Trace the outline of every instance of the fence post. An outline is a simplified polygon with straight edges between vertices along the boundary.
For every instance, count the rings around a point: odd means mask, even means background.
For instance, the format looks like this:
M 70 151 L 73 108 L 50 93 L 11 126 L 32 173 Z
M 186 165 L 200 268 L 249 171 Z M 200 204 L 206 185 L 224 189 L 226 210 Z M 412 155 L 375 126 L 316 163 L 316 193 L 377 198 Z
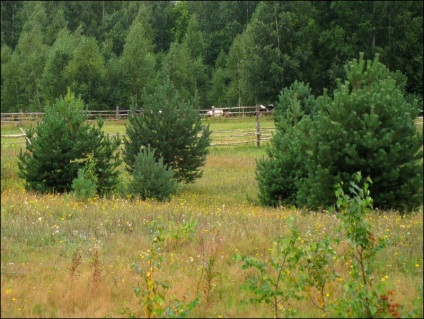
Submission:
M 261 140 L 260 125 L 259 114 L 260 114 L 258 105 L 256 105 L 256 143 L 257 147 L 260 147 L 260 138 Z
M 116 109 L 116 120 L 120 119 L 119 118 L 119 107 L 117 104 Z
M 19 117 L 19 121 L 18 124 L 19 122 L 19 127 L 23 126 L 22 125 L 23 117 L 24 115 L 22 114 L 24 114 L 22 110 L 21 110 L 18 119 Z

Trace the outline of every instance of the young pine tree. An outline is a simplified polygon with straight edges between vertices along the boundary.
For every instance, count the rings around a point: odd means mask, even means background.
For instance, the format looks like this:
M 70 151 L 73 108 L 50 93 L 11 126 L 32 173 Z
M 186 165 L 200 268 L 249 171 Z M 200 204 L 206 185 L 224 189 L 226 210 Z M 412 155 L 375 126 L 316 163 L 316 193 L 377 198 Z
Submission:
M 311 207 L 324 207 L 334 202 L 334 184 L 341 182 L 347 184 L 358 171 L 374 180 L 369 191 L 374 194 L 374 207 L 382 209 L 395 209 L 402 212 L 417 209 L 423 202 L 422 131 L 418 131 L 414 121 L 418 117 L 419 108 L 416 102 L 408 104 L 392 73 L 380 62 L 377 54 L 373 60 L 365 61 L 361 53 L 359 60 L 355 59 L 345 66 L 347 80 L 343 84 L 340 80 L 331 98 L 325 94 L 317 100 L 319 114 L 311 127 L 310 150 L 311 157 L 308 166 L 308 177 L 299 189 L 299 203 Z
M 354 60 L 345 66 L 347 79 L 344 83 L 340 81 L 331 98 L 326 92 L 316 100 L 316 110 L 309 116 L 295 116 L 301 100 L 293 96 L 287 100 L 291 103 L 286 114 L 282 114 L 276 122 L 277 133 L 270 145 L 267 158 L 257 162 L 257 177 L 259 184 L 259 197 L 262 204 L 275 205 L 278 198 L 284 203 L 312 209 L 325 208 L 335 203 L 334 186 L 342 181 L 346 186 L 358 171 L 374 180 L 369 190 L 374 194 L 374 207 L 382 209 L 395 209 L 402 212 L 413 210 L 422 205 L 423 186 L 422 149 L 423 134 L 416 127 L 414 122 L 420 110 L 416 102 L 410 103 L 406 101 L 404 94 L 388 69 L 380 63 L 378 54 L 373 61 L 365 61 L 362 53 L 359 60 Z
M 140 116 L 130 115 L 128 125 L 126 125 L 126 136 L 124 140 L 125 147 L 123 156 L 129 174 L 133 172 L 136 158 L 141 149 L 149 146 L 155 150 L 155 157 L 157 161 L 162 157 L 164 163 L 173 171 L 174 177 L 178 182 L 192 183 L 203 175 L 200 168 L 204 165 L 210 141 L 210 134 L 209 127 L 203 127 L 195 102 L 182 99 L 179 93 L 168 79 L 163 85 L 158 87 L 155 93 L 144 96 L 143 110 Z
M 118 183 L 119 173 L 116 169 L 121 162 L 116 151 L 121 141 L 117 138 L 111 139 L 107 138 L 101 128 L 104 123 L 99 119 L 97 127 L 88 123 L 82 100 L 76 99 L 69 89 L 67 95 L 63 98 L 57 100 L 55 104 L 46 107 L 43 119 L 35 128 L 31 127 L 27 132 L 26 150 L 19 153 L 18 160 L 19 176 L 25 180 L 25 189 L 41 192 L 67 192 L 71 190 L 73 180 L 78 177 L 78 170 L 84 168 L 88 163 L 93 162 L 92 172 L 96 177 L 97 193 L 101 195 L 111 192 Z
M 78 170 L 78 177 L 74 179 L 71 186 L 73 195 L 79 200 L 87 200 L 94 197 L 96 195 L 98 186 L 98 180 L 97 176 L 95 172 L 95 162 L 91 153 L 85 161 L 85 167 Z
M 298 186 L 299 182 L 306 176 L 306 168 L 305 161 L 306 157 L 303 153 L 305 150 L 305 137 L 309 128 L 311 120 L 308 115 L 314 111 L 315 100 L 310 94 L 309 86 L 296 82 L 287 89 L 283 89 L 279 97 L 279 102 L 273 115 L 275 124 L 277 129 L 275 135 L 267 146 L 266 151 L 268 156 L 257 160 L 256 165 L 256 178 L 258 182 L 259 192 L 258 196 L 261 204 L 270 206 L 285 205 L 296 205 Z
M 138 196 L 143 200 L 150 198 L 156 199 L 160 201 L 165 201 L 169 199 L 171 195 L 176 193 L 177 187 L 177 183 L 173 177 L 173 173 L 163 162 L 163 158 L 161 158 L 157 161 L 154 156 L 156 150 L 151 150 L 149 146 L 147 149 L 141 149 L 139 153 L 135 158 L 134 169 L 132 173 L 132 181 L 131 179 L 128 189 L 130 195 Z

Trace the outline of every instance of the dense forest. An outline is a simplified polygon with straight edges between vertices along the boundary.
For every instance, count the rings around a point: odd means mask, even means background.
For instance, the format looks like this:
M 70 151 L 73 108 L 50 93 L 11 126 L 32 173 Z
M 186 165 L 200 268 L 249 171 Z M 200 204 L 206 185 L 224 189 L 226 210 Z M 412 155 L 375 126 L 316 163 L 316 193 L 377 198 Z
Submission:
M 282 89 L 288 87 L 296 80 L 309 84 L 314 95 L 320 95 L 325 87 L 331 92 L 335 87 L 337 78 L 344 78 L 344 65 L 364 52 L 366 59 L 373 59 L 376 53 L 380 54 L 380 59 L 391 71 L 397 71 L 397 79 L 409 98 L 418 98 L 422 104 L 423 88 L 423 1 L 36 1 L 1 1 L 1 112 L 40 111 L 66 93 L 68 87 L 82 97 L 88 108 L 95 110 L 136 107 L 143 107 L 143 97 L 153 92 L 158 85 L 169 79 L 184 97 L 197 96 L 198 106 L 203 109 L 216 105 L 229 107 L 262 103 L 276 103 Z

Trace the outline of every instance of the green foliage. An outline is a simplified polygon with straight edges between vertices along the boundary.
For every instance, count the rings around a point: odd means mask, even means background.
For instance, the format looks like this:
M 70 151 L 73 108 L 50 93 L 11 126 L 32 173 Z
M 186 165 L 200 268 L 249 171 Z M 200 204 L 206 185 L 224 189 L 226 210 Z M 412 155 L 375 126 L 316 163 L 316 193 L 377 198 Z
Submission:
M 251 19 L 257 6 L 260 1 L 215 2 L 201 2 L 189 1 L 187 4 L 191 12 L 197 15 L 200 29 L 205 35 L 205 62 L 210 68 L 214 65 L 221 51 L 228 52 L 231 45 L 237 35 L 242 33 Z
M 315 110 L 316 101 L 311 95 L 311 91 L 308 85 L 300 82 L 295 81 L 288 89 L 283 89 L 273 115 L 277 131 L 271 141 L 266 147 L 268 157 L 257 160 L 256 177 L 258 181 L 260 203 L 264 205 L 276 206 L 281 204 L 288 205 L 297 205 L 297 193 L 299 188 L 299 184 L 307 175 L 305 160 L 307 157 L 305 152 L 307 142 L 304 135 L 308 136 L 309 127 Z
M 378 283 L 374 286 L 373 279 L 374 268 L 373 265 L 377 253 L 386 247 L 386 241 L 381 238 L 377 238 L 371 232 L 371 228 L 369 224 L 366 220 L 367 215 L 372 208 L 373 200 L 370 196 L 369 183 L 373 183 L 369 177 L 362 181 L 362 176 L 360 172 L 355 175 L 355 181 L 351 181 L 349 189 L 351 195 L 345 194 L 341 184 L 337 184 L 335 193 L 337 197 L 336 207 L 339 211 L 335 216 L 341 220 L 343 232 L 349 247 L 344 256 L 345 261 L 353 260 L 350 280 L 344 285 L 346 298 L 341 299 L 335 308 L 339 315 L 346 314 L 355 317 L 365 317 L 372 318 L 378 316 L 388 315 L 388 309 L 384 309 L 384 305 L 383 301 L 380 297 L 385 291 L 384 285 Z M 363 186 L 358 186 L 363 182 Z
M 140 116 L 132 115 L 126 128 L 126 136 L 124 140 L 125 147 L 123 155 L 129 174 L 134 171 L 135 159 L 141 147 L 146 148 L 150 145 L 155 151 L 155 159 L 163 158 L 163 162 L 173 171 L 175 179 L 179 182 L 191 183 L 202 176 L 201 166 L 205 165 L 207 149 L 210 144 L 210 135 L 209 126 L 203 128 L 195 101 L 183 99 L 168 79 L 163 85 L 159 86 L 154 94 L 146 95 L 143 110 Z
M 152 27 L 155 32 L 155 41 L 154 39 L 155 47 L 155 52 L 159 53 L 162 52 L 166 52 L 174 38 L 172 32 L 172 27 L 176 23 L 172 16 L 172 12 L 174 8 L 174 3 L 166 1 L 156 1 L 148 4 L 152 7 L 151 17 L 151 21 Z
M 313 55 L 313 40 L 318 31 L 314 23 L 314 9 L 312 4 L 308 2 L 265 2 L 259 3 L 244 33 L 244 39 L 245 51 L 243 64 L 241 85 L 245 94 L 244 98 L 249 105 L 261 103 L 274 103 L 282 87 L 286 87 L 295 80 L 302 81 L 309 78 L 308 74 L 312 68 L 312 60 L 308 58 Z
M 42 122 L 37 123 L 37 127 L 31 127 L 27 132 L 26 150 L 19 153 L 18 158 L 19 176 L 25 180 L 25 189 L 43 192 L 66 192 L 71 190 L 72 182 L 78 175 L 78 170 L 84 167 L 87 160 L 89 164 L 86 174 L 91 180 L 97 184 L 97 193 L 103 195 L 113 191 L 118 181 L 119 173 L 116 169 L 120 164 L 119 153 L 116 152 L 120 144 L 119 138 L 108 139 L 101 128 L 103 123 L 100 119 L 97 123 L 97 127 L 86 122 L 87 118 L 83 109 L 84 105 L 81 99 L 76 99 L 69 89 L 67 94 L 64 98 L 58 99 L 56 103 L 46 107 Z M 96 175 L 97 182 L 93 179 Z
M 280 237 L 278 241 L 273 243 L 272 253 L 268 260 L 263 262 L 254 257 L 243 256 L 237 255 L 236 259 L 243 261 L 242 269 L 252 268 L 256 271 L 248 276 L 244 285 L 247 290 L 256 296 L 248 302 L 260 304 L 271 304 L 274 317 L 278 318 L 282 310 L 285 310 L 285 316 L 293 316 L 298 310 L 289 307 L 290 299 L 309 299 L 313 305 L 323 312 L 323 316 L 335 314 L 340 317 L 369 318 L 400 317 L 400 305 L 393 303 L 391 299 L 394 292 L 387 289 L 386 281 L 374 282 L 376 275 L 375 261 L 378 253 L 382 251 L 387 245 L 387 239 L 379 238 L 371 232 L 371 227 L 367 221 L 367 214 L 372 208 L 373 200 L 370 196 L 369 186 L 371 182 L 369 176 L 364 182 L 359 171 L 355 176 L 355 180 L 350 181 L 350 196 L 344 192 L 342 183 L 336 185 L 337 209 L 336 216 L 341 222 L 335 237 L 326 236 L 321 241 L 311 242 L 304 239 L 294 223 L 295 217 L 288 220 L 287 224 L 292 234 L 287 238 Z M 344 250 L 342 257 L 345 265 L 349 266 L 348 277 L 343 279 L 344 283 L 341 294 L 345 297 L 332 301 L 328 288 L 334 281 L 340 277 L 336 270 L 336 254 L 334 248 L 341 244 L 349 248 Z
M 317 38 L 321 56 L 320 63 L 323 68 L 330 77 L 332 84 L 322 77 L 325 73 L 318 72 L 318 80 L 322 82 L 324 86 L 330 89 L 336 86 L 336 81 L 343 73 L 342 63 L 353 58 L 359 52 L 365 52 L 366 56 L 373 56 L 377 53 L 381 53 L 382 61 L 390 70 L 399 70 L 408 77 L 408 92 L 414 91 L 422 96 L 423 45 L 422 47 L 423 4 L 413 1 L 409 1 L 402 4 L 398 2 L 389 2 L 371 1 L 364 2 L 359 6 L 349 2 L 340 2 L 322 3 L 317 5 L 321 13 L 317 18 L 322 31 Z M 413 85 L 417 90 L 410 90 Z
M 44 97 L 46 101 L 53 101 L 66 93 L 65 88 L 71 84 L 71 83 L 65 75 L 65 70 L 72 58 L 77 44 L 78 38 L 74 36 L 65 28 L 59 32 L 54 43 L 51 47 L 48 54 L 42 76 L 41 81 Z
M 180 224 L 174 222 L 170 222 L 168 226 L 169 230 L 168 234 L 167 243 L 168 245 L 176 247 L 182 246 L 190 242 L 194 235 L 196 235 L 198 231 L 197 229 L 197 225 L 196 221 L 191 218 L 185 221 Z
M 334 184 L 340 181 L 348 182 L 357 170 L 373 179 L 374 183 L 371 187 L 374 197 L 375 206 L 382 209 L 396 209 L 402 211 L 410 211 L 422 205 L 422 180 L 423 176 L 422 163 L 422 133 L 417 131 L 414 121 L 418 114 L 416 102 L 412 104 L 408 103 L 387 68 L 379 62 L 378 54 L 374 60 L 365 62 L 361 53 L 360 59 L 351 61 L 346 67 L 346 76 L 348 80 L 344 83 L 339 83 L 332 100 L 326 94 L 316 100 L 320 111 L 311 130 L 311 162 L 308 168 L 308 179 L 302 186 L 299 192 L 300 203 L 313 207 L 325 206 L 332 202 L 331 190 Z M 324 194 L 321 198 L 315 198 L 311 195 L 319 192 Z
M 307 158 L 305 151 L 308 142 L 305 138 L 308 134 L 312 119 L 311 117 L 305 114 L 305 109 L 310 108 L 312 114 L 312 107 L 315 103 L 312 97 L 309 95 L 309 88 L 301 83 L 295 83 L 288 89 L 283 90 L 280 96 L 280 100 L 276 108 L 274 116 L 274 120 L 277 130 L 274 136 L 266 147 L 267 156 L 257 160 L 256 173 L 256 179 L 258 180 L 259 194 L 258 193 L 259 200 L 262 205 L 276 206 L 281 204 L 288 205 L 297 205 L 297 193 L 299 188 L 299 184 L 307 175 L 306 165 L 305 161 Z
M 272 254 L 268 261 L 262 262 L 256 258 L 237 255 L 235 259 L 243 261 L 242 269 L 246 269 L 253 268 L 259 272 L 259 275 L 253 275 L 248 277 L 244 286 L 247 290 L 252 292 L 257 297 L 249 298 L 248 303 L 266 304 L 271 305 L 272 313 L 275 318 L 280 318 L 280 314 L 282 309 L 287 317 L 293 316 L 299 312 L 289 306 L 289 302 L 291 298 L 300 299 L 301 297 L 296 290 L 295 279 L 293 271 L 295 265 L 299 263 L 303 253 L 302 249 L 296 244 L 299 236 L 299 232 L 294 226 L 291 230 L 291 236 L 286 238 L 280 237 L 278 241 L 273 243 Z
M 203 62 L 201 56 L 194 56 L 197 52 L 191 52 L 192 48 L 188 47 L 192 44 L 187 42 L 191 39 L 184 38 L 183 43 L 173 43 L 163 60 L 162 67 L 159 73 L 160 78 L 165 81 L 169 79 L 172 83 L 183 99 L 188 100 L 196 95 L 201 105 L 205 105 L 205 87 L 208 81 Z
M 77 199 L 78 200 L 87 200 L 94 197 L 96 195 L 96 191 L 97 185 L 92 181 L 86 177 L 83 169 L 79 169 L 78 172 L 78 177 L 73 180 L 71 185 L 73 193 Z
M 239 256 L 235 257 L 243 262 L 242 269 L 254 268 L 260 275 L 254 275 L 247 277 L 244 287 L 258 297 L 248 299 L 248 303 L 270 303 L 274 318 L 281 318 L 280 314 L 284 312 L 284 317 L 291 317 L 302 312 L 290 306 L 290 299 L 302 300 L 309 299 L 319 310 L 326 312 L 326 293 L 328 283 L 338 277 L 333 268 L 333 257 L 335 253 L 332 247 L 334 242 L 330 237 L 318 242 L 309 242 L 302 238 L 299 229 L 295 226 L 296 218 L 292 217 L 286 222 L 292 233 L 287 237 L 281 237 L 272 244 L 270 259 L 263 263 L 254 257 Z
M 127 99 L 123 101 L 126 105 L 130 105 L 130 98 L 135 99 L 135 104 L 138 108 L 141 104 L 141 96 L 144 88 L 149 92 L 154 88 L 154 84 L 156 59 L 153 53 L 154 46 L 153 41 L 153 36 L 150 24 L 148 22 L 149 6 L 143 5 L 140 9 L 136 19 L 134 20 L 126 37 L 123 52 L 120 58 L 120 65 L 126 77 L 122 79 L 124 83 L 116 83 L 120 86 L 123 85 L 125 89 L 125 95 Z
M 43 2 L 36 2 L 33 4 L 25 3 L 24 10 L 28 14 L 28 18 L 25 22 L 16 47 L 8 63 L 2 64 L 2 109 L 13 111 L 28 111 L 41 110 L 43 103 L 40 87 L 41 77 L 45 63 L 48 48 L 45 43 L 45 39 L 44 29 L 46 21 L 46 16 Z
M 286 114 L 281 112 L 275 119 L 278 132 L 275 136 L 268 151 L 269 158 L 259 163 L 257 172 L 260 190 L 261 201 L 268 205 L 275 205 L 276 198 L 282 197 L 282 201 L 314 209 L 328 207 L 334 200 L 333 186 L 340 181 L 348 182 L 358 170 L 373 179 L 375 183 L 371 187 L 376 207 L 384 209 L 395 209 L 403 212 L 414 210 L 422 204 L 423 189 L 422 184 L 422 133 L 417 131 L 414 121 L 418 114 L 417 102 L 408 103 L 403 93 L 391 76 L 392 74 L 379 60 L 378 54 L 374 60 L 365 61 L 362 53 L 359 60 L 354 60 L 346 65 L 346 82 L 338 81 L 338 86 L 332 99 L 326 92 L 316 99 L 316 110 L 309 116 L 303 115 L 300 97 L 296 95 L 296 91 L 283 91 L 280 97 L 289 103 Z M 277 179 L 278 183 L 271 192 L 272 179 Z M 269 174 L 267 168 L 273 168 Z M 275 176 L 281 173 L 282 177 Z
M 94 197 L 96 195 L 98 179 L 95 172 L 95 162 L 91 154 L 90 156 L 89 154 L 87 162 L 84 168 L 78 170 L 78 177 L 73 180 L 71 186 L 74 194 L 78 200 L 87 200 Z
M 205 51 L 205 38 L 203 34 L 199 29 L 199 25 L 197 15 L 193 14 L 190 18 L 188 23 L 187 30 L 184 36 L 182 43 L 186 46 L 189 53 L 192 58 L 199 58 L 203 59 Z
M 144 311 L 134 311 L 128 308 L 122 310 L 121 313 L 129 313 L 131 318 L 145 317 L 146 318 L 162 318 L 166 317 L 173 318 L 185 318 L 189 317 L 191 311 L 199 304 L 200 300 L 198 297 L 189 302 L 186 301 L 186 295 L 181 302 L 177 297 L 168 302 L 164 292 L 172 287 L 168 283 L 157 280 L 156 276 L 160 269 L 164 259 L 161 248 L 163 241 L 161 234 L 161 227 L 158 231 L 154 230 L 151 246 L 148 250 L 142 253 L 142 257 L 147 263 L 144 268 L 135 263 L 132 266 L 137 274 L 142 277 L 144 287 L 134 287 L 134 293 L 138 299 L 138 303 L 142 306 Z
M 163 158 L 159 158 L 157 162 L 154 156 L 156 150 L 151 150 L 149 146 L 147 149 L 141 149 L 135 160 L 134 168 L 132 174 L 132 179 L 130 182 L 128 189 L 129 193 L 134 196 L 139 196 L 143 200 L 150 198 L 154 198 L 160 201 L 167 201 L 171 195 L 176 193 L 177 187 L 177 183 L 173 177 L 173 172 L 167 166 L 163 164 Z
M 303 114 L 308 115 L 312 113 L 316 110 L 316 101 L 311 92 L 311 89 L 309 85 L 302 82 L 298 82 L 297 79 L 290 87 L 284 88 L 281 92 L 279 96 L 279 102 L 274 110 L 273 115 L 275 122 L 278 126 L 279 121 L 287 118 L 287 112 L 291 112 L 296 116 L 292 119 L 298 122 L 301 118 Z
M 141 95 L 143 86 L 150 90 L 155 89 L 157 72 L 161 72 L 161 79 L 168 74 L 181 93 L 186 89 L 192 93 L 196 88 L 203 108 L 210 103 L 216 105 L 226 102 L 227 106 L 275 103 L 282 87 L 287 87 L 296 80 L 309 83 L 314 95 L 321 94 L 323 88 L 328 88 L 330 95 L 337 86 L 337 79 L 344 75 L 343 65 L 362 51 L 367 56 L 381 54 L 382 62 L 392 70 L 398 70 L 408 79 L 404 86 L 408 94 L 423 95 L 423 48 L 422 44 L 423 4 L 418 1 L 397 2 L 368 1 L 358 5 L 352 2 L 216 1 L 154 1 L 149 3 L 128 1 L 101 2 L 44 2 L 40 1 L 1 3 L 1 46 L 12 49 L 14 58 L 2 65 L 2 111 L 41 111 L 47 97 L 50 103 L 61 94 L 60 89 L 69 86 L 84 98 L 91 108 L 113 108 L 117 105 L 124 107 L 134 98 L 137 106 L 142 105 Z M 75 56 L 70 57 L 66 46 L 59 55 L 57 42 L 65 28 L 81 39 L 90 39 L 91 43 L 80 43 L 74 46 Z M 225 69 L 219 70 L 216 63 L 222 51 L 230 56 Z M 116 78 L 114 63 L 106 65 L 112 59 L 118 59 L 122 77 Z M 73 59 L 67 75 L 60 77 L 67 59 Z M 169 55 L 168 62 L 162 66 L 163 57 Z M 58 65 L 58 74 L 55 80 L 54 65 Z
M 172 248 L 181 247 L 185 245 L 192 240 L 193 236 L 194 236 L 198 233 L 196 221 L 191 218 L 181 223 L 177 223 L 172 220 L 165 224 L 161 222 L 154 220 L 150 222 L 148 226 L 149 230 L 153 233 L 155 238 L 162 243 L 163 248 L 168 250 Z
M 73 91 L 80 94 L 90 109 L 103 109 L 101 97 L 103 93 L 103 83 L 106 72 L 104 59 L 100 52 L 100 51 L 96 38 L 82 36 L 79 40 L 71 59 L 63 71 L 64 75 Z
M 232 105 L 236 105 L 236 103 L 227 103 L 226 97 L 222 93 L 227 91 L 226 85 L 225 83 L 228 77 L 227 72 L 224 68 L 218 68 L 214 70 L 214 71 L 211 82 L 211 89 L 208 94 L 208 100 L 213 101 L 218 105 L 225 105 L 223 104 Z
M 185 2 L 178 2 L 173 8 L 171 12 L 172 17 L 175 22 L 175 26 L 171 29 L 174 39 L 175 42 L 181 42 L 185 35 L 186 34 L 190 19 L 190 13 L 188 8 L 188 4 Z
M 226 92 L 226 98 L 228 105 L 237 105 L 239 106 L 247 104 L 247 93 L 242 85 L 243 75 L 245 67 L 246 48 L 248 44 L 246 43 L 247 39 L 245 33 L 243 33 L 235 38 L 229 50 L 225 71 L 226 75 L 223 79 L 224 85 L 227 80 L 226 77 L 228 77 L 228 84 Z M 213 87 L 214 90 L 216 88 L 216 84 Z

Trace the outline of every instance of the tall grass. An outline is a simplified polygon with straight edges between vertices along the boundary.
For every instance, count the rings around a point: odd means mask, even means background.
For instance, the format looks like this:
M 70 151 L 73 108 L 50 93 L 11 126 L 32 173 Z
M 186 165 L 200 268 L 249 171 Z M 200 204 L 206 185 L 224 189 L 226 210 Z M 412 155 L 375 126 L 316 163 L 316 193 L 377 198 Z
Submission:
M 145 289 L 143 284 L 152 264 L 152 243 L 158 246 L 157 259 L 161 258 L 160 267 L 155 268 L 151 283 L 165 283 L 156 290 L 164 296 L 155 306 L 172 309 L 175 316 L 184 316 L 183 310 L 198 296 L 199 302 L 190 312 L 190 317 L 269 317 L 274 315 L 270 306 L 245 304 L 241 301 L 251 297 L 241 286 L 248 274 L 234 256 L 240 254 L 266 260 L 271 252 L 272 243 L 280 236 L 291 236 L 285 221 L 291 216 L 296 216 L 296 226 L 302 238 L 308 241 L 321 240 L 326 236 L 335 235 L 339 221 L 329 213 L 307 212 L 286 207 L 271 209 L 256 205 L 257 185 L 255 178 L 255 160 L 265 154 L 265 149 L 248 146 L 211 148 L 204 169 L 203 177 L 193 184 L 182 187 L 177 195 L 168 203 L 132 200 L 118 197 L 80 202 L 70 195 L 47 194 L 41 195 L 24 191 L 22 182 L 17 176 L 16 156 L 19 151 L 19 145 L 2 146 L 1 256 L 1 317 L 111 317 L 146 316 L 142 298 L 134 293 L 134 288 Z M 423 221 L 421 211 L 402 217 L 395 212 L 374 211 L 368 217 L 374 235 L 388 239 L 388 246 L 376 256 L 375 282 L 387 282 L 390 289 L 394 291 L 393 300 L 403 306 L 402 315 L 423 307 L 414 303 L 422 299 L 423 267 Z M 332 290 L 331 299 L 343 298 L 340 288 L 350 272 L 349 261 L 339 264 L 336 269 L 341 279 L 331 283 Z M 303 317 L 316 317 L 323 315 L 309 300 L 295 300 L 290 304 Z M 140 272 L 134 271 L 133 264 L 137 264 Z M 341 253 L 344 246 L 334 248 Z

